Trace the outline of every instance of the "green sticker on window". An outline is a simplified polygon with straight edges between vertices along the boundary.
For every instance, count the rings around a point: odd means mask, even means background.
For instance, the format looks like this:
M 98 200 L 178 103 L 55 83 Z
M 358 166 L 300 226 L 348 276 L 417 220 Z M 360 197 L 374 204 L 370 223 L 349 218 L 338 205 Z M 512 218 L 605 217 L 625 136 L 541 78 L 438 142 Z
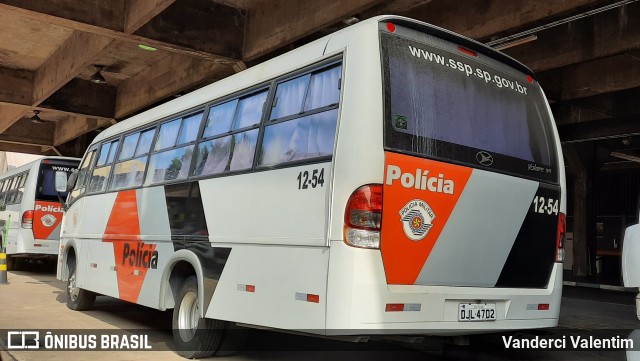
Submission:
M 395 128 L 398 129 L 404 129 L 406 130 L 408 126 L 407 116 L 401 115 L 396 115 L 394 116 Z

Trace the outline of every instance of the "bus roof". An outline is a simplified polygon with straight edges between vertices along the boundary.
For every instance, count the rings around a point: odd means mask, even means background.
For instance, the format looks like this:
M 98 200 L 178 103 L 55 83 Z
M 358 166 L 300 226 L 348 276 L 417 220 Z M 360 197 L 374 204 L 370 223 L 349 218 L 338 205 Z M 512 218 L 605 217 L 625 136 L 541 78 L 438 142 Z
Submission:
M 512 67 L 528 75 L 535 76 L 534 72 L 524 64 L 506 54 L 496 50 L 486 45 L 475 40 L 451 31 L 434 25 L 418 21 L 410 18 L 397 16 L 386 16 L 382 15 L 371 19 L 379 22 L 384 21 L 392 21 L 394 24 L 413 29 L 454 43 L 487 56 Z

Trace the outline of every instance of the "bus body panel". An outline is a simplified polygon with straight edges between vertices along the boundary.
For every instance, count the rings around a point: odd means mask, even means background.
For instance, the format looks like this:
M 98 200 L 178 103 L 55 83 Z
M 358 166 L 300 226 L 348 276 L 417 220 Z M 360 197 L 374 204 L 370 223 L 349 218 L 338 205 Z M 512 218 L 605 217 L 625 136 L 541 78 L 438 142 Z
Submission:
M 168 185 L 80 197 L 65 217 L 64 236 L 73 235 L 77 243 L 84 243 L 87 254 L 87 283 L 81 285 L 89 290 L 156 308 L 160 307 L 158 295 L 164 269 L 175 251 L 185 248 L 195 253 L 203 265 L 210 263 L 208 251 L 217 248 L 221 242 L 242 244 L 261 243 L 255 248 L 259 255 L 263 245 L 325 246 L 326 222 L 329 182 L 331 176 L 330 163 L 315 164 L 270 171 L 280 175 L 267 180 L 258 173 L 198 181 L 201 198 L 187 198 L 186 193 L 174 190 L 181 185 Z M 179 223 L 186 215 L 175 210 L 189 203 L 200 202 L 206 218 L 203 229 L 179 229 Z M 296 177 L 307 172 L 312 175 L 315 171 L 327 179 L 322 186 L 312 187 L 311 175 L 305 190 Z M 157 254 L 157 263 L 150 267 L 141 266 L 147 259 L 136 254 L 140 245 L 142 252 L 151 246 Z M 269 204 L 254 201 L 266 197 L 271 197 L 272 201 L 288 207 L 286 211 L 277 214 L 266 208 Z M 265 269 L 252 269 L 254 273 L 276 278 L 275 268 Z M 187 235 L 181 236 L 187 231 L 206 238 L 197 241 Z M 239 229 L 247 233 L 246 237 L 228 237 Z M 315 276 L 326 272 L 326 263 L 323 272 L 311 269 Z M 128 199 L 126 194 L 136 194 Z M 211 280 L 218 282 L 219 277 Z
M 223 177 L 199 181 L 204 205 L 204 211 L 207 223 L 211 230 L 210 238 L 212 242 L 223 243 L 275 244 L 287 245 L 326 246 L 327 210 L 329 181 L 332 177 L 330 163 L 317 163 L 308 165 L 268 171 L 268 178 L 263 171 L 232 177 Z M 318 178 L 321 174 L 324 179 L 318 184 Z
M 295 330 L 312 333 L 324 333 L 325 325 L 325 309 L 328 295 L 326 290 L 329 250 L 324 247 L 304 247 L 300 246 L 219 244 L 213 243 L 216 247 L 229 246 L 231 251 L 206 313 L 206 317 L 281 329 Z M 247 260 L 251 260 L 251 267 L 247 267 Z
M 62 239 L 69 237 L 76 239 L 85 239 L 89 240 L 102 239 L 113 205 L 118 193 L 104 193 L 78 199 L 67 211 L 63 220 Z
M 560 187 L 534 181 L 456 165 L 387 152 L 387 172 L 384 183 L 385 202 L 383 210 L 381 250 L 388 284 L 442 285 L 488 287 L 544 287 L 549 279 L 556 253 L 557 219 Z M 539 207 L 543 199 L 549 201 Z M 522 276 L 514 278 L 514 272 Z M 532 207 L 532 202 L 540 203 Z
M 562 281 L 561 263 L 552 263 L 546 285 L 526 288 L 495 287 L 501 271 L 520 227 L 514 219 L 524 219 L 542 182 L 504 174 L 468 168 L 467 187 L 450 211 L 451 217 L 468 217 L 489 207 L 483 204 L 500 197 L 515 200 L 514 209 L 504 202 L 474 222 L 483 226 L 476 235 L 470 228 L 457 229 L 453 223 L 442 226 L 443 237 L 456 241 L 436 244 L 431 251 L 439 260 L 417 263 L 414 281 L 402 285 L 389 282 L 384 251 L 349 247 L 343 241 L 345 206 L 351 194 L 364 184 L 384 184 L 390 151 L 385 152 L 383 76 L 378 22 L 382 17 L 361 23 L 136 116 L 107 129 L 94 140 L 94 146 L 111 137 L 264 82 L 334 56 L 343 55 L 341 98 L 333 157 L 304 164 L 201 179 L 193 179 L 156 186 L 83 196 L 72 203 L 64 221 L 60 262 L 64 262 L 67 245 L 78 248 L 78 284 L 87 289 L 159 309 L 172 308 L 177 285 L 169 282 L 172 267 L 179 261 L 192 265 L 198 278 L 201 310 L 207 317 L 260 326 L 331 335 L 403 333 L 440 335 L 555 326 L 558 320 Z M 458 322 L 460 303 L 495 303 L 497 315 L 495 322 Z M 559 212 L 565 212 L 564 171 L 557 131 L 552 126 L 558 160 Z M 496 237 L 499 241 L 488 246 L 492 264 L 483 264 L 471 254 L 484 248 L 468 238 L 473 235 L 484 238 Z M 316 188 L 303 181 L 304 173 L 311 174 L 324 172 L 324 185 Z M 386 312 L 387 304 L 410 305 L 402 312 Z M 510 224 L 497 236 L 491 229 L 502 225 L 501 220 Z M 202 207 L 191 220 L 189 212 L 179 208 Z M 401 225 L 397 209 L 385 213 Z M 454 257 L 457 265 L 442 262 L 445 257 Z M 57 277 L 66 280 L 63 263 Z M 539 304 L 548 305 L 549 310 L 538 310 Z M 472 279 L 464 279 L 467 272 L 474 272 Z
M 171 241 L 169 226 L 167 219 L 167 208 L 162 187 L 155 187 L 122 192 L 101 194 L 79 198 L 68 212 L 63 230 L 63 245 L 70 241 L 69 237 L 73 235 L 75 247 L 81 244 L 86 255 L 85 259 L 86 277 L 84 281 L 78 280 L 82 287 L 92 291 L 155 308 L 159 307 L 158 292 L 163 268 L 174 250 Z M 149 247 L 158 252 L 157 263 L 151 269 Z M 138 227 L 138 232 L 134 233 L 128 230 Z M 63 278 L 61 273 L 59 268 L 59 277 Z
M 349 99 L 341 103 L 341 115 L 333 160 L 334 174 L 340 177 L 333 182 L 331 206 L 331 219 L 329 240 L 343 239 L 344 212 L 347 200 L 356 189 L 362 185 L 381 182 L 384 170 L 383 134 L 380 120 L 384 117 L 381 99 L 382 90 L 379 49 L 377 34 L 377 23 L 363 22 L 350 27 L 350 33 L 337 33 L 332 35 L 327 45 L 326 54 L 344 51 L 344 73 L 342 99 Z

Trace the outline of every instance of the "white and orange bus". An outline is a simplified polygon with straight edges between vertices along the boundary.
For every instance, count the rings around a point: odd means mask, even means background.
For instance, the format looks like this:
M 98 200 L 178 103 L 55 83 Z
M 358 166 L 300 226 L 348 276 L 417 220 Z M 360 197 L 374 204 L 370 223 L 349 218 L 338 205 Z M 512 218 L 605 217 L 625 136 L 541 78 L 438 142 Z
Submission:
M 405 18 L 388 16 L 369 19 L 121 122 L 102 132 L 88 148 L 67 204 L 60 251 L 58 277 L 68 281 L 69 308 L 88 309 L 98 293 L 162 310 L 173 309 L 174 340 L 180 355 L 200 358 L 234 346 L 239 324 L 331 336 L 361 336 L 386 334 L 453 335 L 556 326 L 561 298 L 565 199 L 565 176 L 560 144 L 550 109 L 533 73 L 517 61 L 474 41 L 436 27 Z
M 66 199 L 66 192 L 58 193 L 55 189 L 55 172 L 62 172 L 67 175 L 77 168 L 80 160 L 76 158 L 56 157 L 45 157 L 10 170 L 0 175 L 0 238 L 7 254 L 7 266 L 9 270 L 15 269 L 20 260 L 37 259 L 48 259 L 55 260 L 58 254 L 60 229 L 63 213 L 63 204 Z

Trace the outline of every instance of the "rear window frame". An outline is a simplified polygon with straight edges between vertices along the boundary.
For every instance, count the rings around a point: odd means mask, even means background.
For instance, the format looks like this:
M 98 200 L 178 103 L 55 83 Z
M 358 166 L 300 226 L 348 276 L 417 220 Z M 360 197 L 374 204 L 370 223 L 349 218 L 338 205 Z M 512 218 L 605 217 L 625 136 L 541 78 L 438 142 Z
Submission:
M 408 134 L 397 130 L 393 127 L 391 102 L 389 54 L 385 45 L 384 36 L 396 37 L 429 47 L 433 45 L 426 44 L 416 37 L 410 34 L 414 32 L 438 38 L 456 45 L 455 39 L 450 36 L 446 38 L 442 38 L 428 32 L 415 29 L 405 29 L 399 32 L 397 27 L 395 33 L 392 34 L 386 31 L 385 22 L 380 22 L 378 36 L 380 52 L 383 106 L 383 150 L 464 166 L 496 173 L 505 174 L 522 178 L 556 185 L 560 184 L 560 176 L 558 146 L 553 128 L 553 117 L 549 115 L 549 124 L 545 125 L 544 133 L 549 143 L 549 148 L 551 164 L 548 165 L 511 156 L 484 149 L 480 149 L 436 139 L 417 136 L 421 139 L 424 139 L 434 143 L 436 150 L 433 154 L 426 154 L 396 147 L 392 142 L 391 137 L 412 137 Z M 492 154 L 494 161 L 492 166 L 482 166 L 476 158 L 479 153 L 484 151 Z M 523 165 L 527 163 L 551 169 L 552 174 L 528 171 Z M 492 57 L 492 59 L 516 71 L 522 72 L 523 70 L 507 62 Z M 546 105 L 544 111 L 548 111 L 548 103 L 542 90 L 538 89 Z M 466 45 L 469 40 L 461 37 L 460 43 Z M 532 85 L 539 88 L 539 84 L 535 81 Z M 480 63 L 490 68 L 491 64 Z M 442 51 L 449 52 L 449 50 L 437 48 Z M 500 167 L 495 167 L 497 162 Z M 450 154 L 456 154 L 455 158 Z M 490 56 L 485 52 L 485 56 Z

